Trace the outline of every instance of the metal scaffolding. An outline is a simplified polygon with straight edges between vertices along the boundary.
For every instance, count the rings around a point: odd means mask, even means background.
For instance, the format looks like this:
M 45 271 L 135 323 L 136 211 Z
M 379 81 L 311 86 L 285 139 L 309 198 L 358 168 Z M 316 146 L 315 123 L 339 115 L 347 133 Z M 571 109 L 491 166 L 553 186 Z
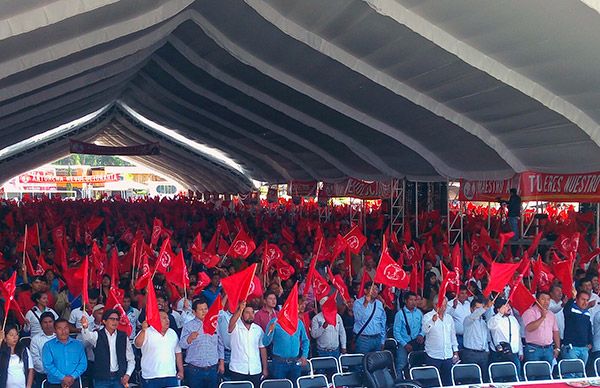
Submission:
M 405 203 L 406 181 L 405 179 L 392 179 L 391 183 L 390 204 L 390 226 L 392 233 L 398 234 L 398 232 L 404 233 L 405 209 Z
M 447 232 L 448 234 L 448 243 L 453 246 L 458 241 L 460 241 L 460 246 L 463 247 L 464 237 L 464 227 L 465 203 L 461 201 L 458 201 L 458 191 L 454 198 L 451 199 L 450 188 L 455 181 L 448 181 L 447 185 L 448 189 L 447 191 L 448 203 L 448 222 L 447 220 L 448 228 Z M 454 215 L 452 211 L 454 202 L 459 204 Z

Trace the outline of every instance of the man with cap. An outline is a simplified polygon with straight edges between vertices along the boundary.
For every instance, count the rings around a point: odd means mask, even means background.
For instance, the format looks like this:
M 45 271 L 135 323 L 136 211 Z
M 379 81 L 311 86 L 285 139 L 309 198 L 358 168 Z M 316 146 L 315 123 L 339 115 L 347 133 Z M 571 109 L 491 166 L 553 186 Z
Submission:
M 102 317 L 102 322 L 103 328 L 95 331 L 89 330 L 89 323 L 85 317 L 82 317 L 82 336 L 84 343 L 89 345 L 93 349 L 94 357 L 94 365 L 90 372 L 93 379 L 95 388 L 113 388 L 127 386 L 131 375 L 135 367 L 135 359 L 131 345 L 128 339 L 127 334 L 117 329 L 119 323 L 120 315 L 118 310 L 110 309 L 103 312 Z
M 511 362 L 515 364 L 517 371 L 521 371 L 521 360 L 523 356 L 523 352 L 520 333 L 520 326 L 516 318 L 512 315 L 512 311 L 508 301 L 502 297 L 498 297 L 494 304 L 494 310 L 495 314 L 489 320 L 487 325 L 490 332 L 492 349 L 491 347 L 490 362 Z

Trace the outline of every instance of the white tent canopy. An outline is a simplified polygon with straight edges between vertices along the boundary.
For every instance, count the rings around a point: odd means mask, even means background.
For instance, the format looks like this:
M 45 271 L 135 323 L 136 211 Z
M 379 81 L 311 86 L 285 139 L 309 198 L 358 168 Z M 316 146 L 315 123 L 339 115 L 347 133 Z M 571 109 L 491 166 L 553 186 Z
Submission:
M 139 158 L 141 162 L 168 174 L 191 189 L 242 192 L 250 187 L 250 177 L 260 181 L 333 180 L 349 176 L 370 180 L 406 177 L 419 180 L 504 178 L 528 170 L 563 173 L 600 171 L 600 108 L 595 106 L 600 93 L 600 15 L 593 0 L 354 0 L 38 0 L 0 3 L 0 150 L 107 106 L 91 123 L 43 145 L 0 159 L 0 180 L 65 154 L 68 137 L 119 145 L 160 140 L 164 152 L 159 156 Z M 197 142 L 222 150 L 243 168 L 243 174 L 220 161 L 168 139 L 137 121 L 122 105 Z

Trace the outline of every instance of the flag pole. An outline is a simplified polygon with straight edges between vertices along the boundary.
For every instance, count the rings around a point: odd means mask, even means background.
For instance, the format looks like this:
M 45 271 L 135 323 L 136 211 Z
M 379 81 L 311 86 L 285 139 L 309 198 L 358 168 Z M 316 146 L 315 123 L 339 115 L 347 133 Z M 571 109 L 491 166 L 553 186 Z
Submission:
M 24 283 L 28 283 L 27 269 L 26 266 L 25 260 L 26 256 L 27 242 L 28 228 L 26 223 L 25 228 L 25 232 L 23 246 L 22 265 L 23 277 Z
M 40 257 L 42 253 L 41 248 L 41 241 L 39 231 L 39 226 L 37 222 L 36 223 L 36 229 L 38 244 L 38 250 Z
M 135 283 L 135 276 L 136 272 L 135 270 L 136 266 L 135 265 L 136 261 L 137 249 L 137 244 L 134 243 L 133 248 L 133 257 L 131 273 L 131 285 L 133 286 Z
M 323 237 L 321 237 L 319 241 L 319 245 L 318 247 L 316 256 L 315 261 L 315 266 L 319 256 L 323 240 Z M 317 301 L 316 298 L 316 294 L 314 289 L 313 287 L 314 301 L 314 306 L 315 312 L 318 311 Z M 312 285 L 305 285 L 305 287 L 312 287 Z M 309 270 L 310 272 L 310 267 Z M 312 277 L 311 280 L 312 282 Z

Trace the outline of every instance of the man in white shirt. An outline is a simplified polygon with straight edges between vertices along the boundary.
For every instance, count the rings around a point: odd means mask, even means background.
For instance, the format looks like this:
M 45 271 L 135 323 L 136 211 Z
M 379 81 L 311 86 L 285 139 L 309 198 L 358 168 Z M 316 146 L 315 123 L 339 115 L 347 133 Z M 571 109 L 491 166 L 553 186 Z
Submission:
M 329 325 L 326 321 L 322 311 L 313 317 L 311 324 L 311 329 L 310 333 L 317 343 L 317 356 L 322 357 L 331 356 L 337 358 L 339 357 L 340 353 L 346 353 L 346 334 L 341 316 L 336 313 L 336 326 Z M 327 296 L 320 301 L 321 308 L 327 299 Z
M 457 297 L 448 303 L 446 314 L 450 315 L 454 321 L 458 345 L 461 350 L 463 347 L 463 336 L 464 332 L 463 323 L 466 317 L 471 314 L 470 302 L 468 298 L 468 291 L 466 286 L 461 285 Z
M 229 366 L 231 376 L 234 381 L 251 381 L 255 387 L 260 386 L 261 380 L 268 377 L 267 351 L 263 344 L 264 331 L 257 324 L 253 323 L 254 317 L 254 309 L 250 306 L 246 306 L 246 301 L 241 301 L 237 310 L 229 321 L 228 330 L 230 334 L 231 356 Z
M 88 297 L 89 303 L 86 303 L 84 312 L 83 306 L 79 308 L 72 310 L 68 321 L 69 323 L 71 333 L 81 333 L 81 320 L 82 316 L 85 316 L 89 323 L 93 321 L 92 313 L 94 308 L 98 302 L 99 292 L 97 289 L 91 289 L 88 293 Z M 80 339 L 81 338 L 78 334 L 77 338 Z
M 458 361 L 458 346 L 453 318 L 446 314 L 447 304 L 447 300 L 445 297 L 440 306 L 435 311 L 435 309 L 424 315 L 423 319 L 422 328 L 425 335 L 425 342 L 426 364 L 436 367 L 439 371 L 444 386 L 452 385 L 451 374 L 451 369 L 454 363 Z M 433 301 L 434 305 L 437 305 L 437 296 Z
M 521 360 L 523 356 L 523 352 L 520 333 L 520 326 L 517 320 L 512 314 L 511 308 L 507 300 L 502 297 L 498 297 L 494 304 L 496 314 L 488 320 L 488 326 L 493 346 L 491 354 L 490 362 L 511 362 L 515 364 L 517 371 L 521 371 Z
M 35 374 L 34 385 L 36 388 L 41 386 L 42 381 L 46 379 L 45 371 L 43 366 L 42 355 L 42 350 L 45 343 L 56 337 L 54 326 L 55 316 L 50 312 L 44 312 L 40 317 L 41 326 L 42 332 L 32 337 L 30 345 L 30 352 L 34 368 L 36 373 Z
M 160 311 L 161 324 L 162 329 L 160 333 L 148 325 L 147 321 L 143 321 L 140 333 L 135 338 L 134 345 L 141 350 L 142 354 L 141 362 L 142 382 L 142 388 L 153 388 L 172 387 L 180 385 L 178 380 L 183 380 L 184 376 L 183 360 L 179 344 L 179 340 L 175 331 L 169 328 L 170 323 L 168 313 L 164 311 Z
M 88 322 L 86 318 L 82 316 L 82 337 L 84 344 L 88 344 L 93 349 L 94 355 L 94 363 L 93 368 L 89 371 L 93 378 L 95 387 L 109 387 L 118 388 L 128 385 L 129 379 L 133 372 L 135 367 L 135 359 L 131 345 L 126 333 L 117 330 L 120 317 L 119 310 L 109 309 L 103 312 L 102 319 L 103 329 L 96 331 L 90 331 Z

